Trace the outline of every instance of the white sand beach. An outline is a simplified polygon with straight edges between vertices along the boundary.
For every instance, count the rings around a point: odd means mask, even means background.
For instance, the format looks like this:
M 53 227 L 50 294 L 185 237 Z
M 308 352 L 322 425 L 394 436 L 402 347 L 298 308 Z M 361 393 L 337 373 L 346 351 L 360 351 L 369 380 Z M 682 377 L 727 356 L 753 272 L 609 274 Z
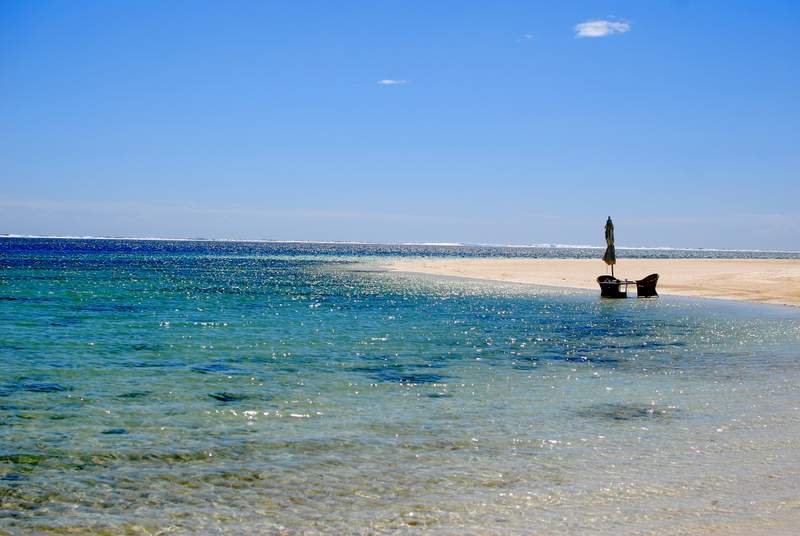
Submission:
M 664 294 L 738 300 L 763 303 L 800 306 L 800 260 L 746 259 L 623 259 L 615 268 L 615 275 L 621 279 L 638 279 L 652 273 L 659 273 L 658 292 Z M 438 275 L 574 288 L 597 289 L 596 276 L 610 272 L 600 260 L 586 259 L 470 258 L 415 258 L 394 260 L 383 265 L 387 270 Z M 628 294 L 636 296 L 634 285 Z

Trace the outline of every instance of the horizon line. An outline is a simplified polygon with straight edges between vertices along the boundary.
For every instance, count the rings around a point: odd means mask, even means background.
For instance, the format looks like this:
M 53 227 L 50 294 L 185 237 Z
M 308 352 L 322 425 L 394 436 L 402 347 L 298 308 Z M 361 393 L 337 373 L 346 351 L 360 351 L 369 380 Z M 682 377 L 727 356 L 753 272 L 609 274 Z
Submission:
M 378 242 L 343 240 L 339 241 L 331 240 L 298 240 L 276 239 L 253 239 L 186 237 L 173 238 L 157 237 L 100 236 L 90 235 L 81 236 L 73 235 L 33 235 L 9 233 L 0 233 L 0 238 L 23 239 L 93 240 L 154 241 L 211 242 L 294 244 L 366 245 L 407 246 L 450 247 L 468 247 L 528 249 L 540 248 L 563 249 L 590 249 L 603 250 L 607 246 L 600 246 L 581 244 L 561 244 L 555 243 L 523 244 L 474 243 L 466 242 Z M 665 246 L 615 246 L 616 249 L 623 250 L 697 251 L 721 252 L 782 253 L 800 254 L 800 250 L 729 248 L 696 248 Z

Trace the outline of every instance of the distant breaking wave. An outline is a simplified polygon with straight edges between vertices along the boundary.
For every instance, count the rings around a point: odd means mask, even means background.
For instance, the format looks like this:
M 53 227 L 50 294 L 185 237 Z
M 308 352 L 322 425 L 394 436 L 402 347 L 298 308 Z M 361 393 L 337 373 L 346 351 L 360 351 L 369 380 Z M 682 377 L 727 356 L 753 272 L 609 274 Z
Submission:
M 467 247 L 523 249 L 586 249 L 599 250 L 604 249 L 606 245 L 545 243 L 525 244 L 512 244 L 457 242 L 380 242 L 358 241 L 257 239 L 186 237 L 175 238 L 155 237 L 125 237 L 84 235 L 39 235 L 17 234 L 0 234 L 0 238 L 40 239 L 83 240 L 159 241 L 170 242 L 221 242 L 244 243 L 287 244 L 312 244 L 384 246 Z M 791 254 L 800 253 L 798 250 L 751 249 L 717 248 L 692 248 L 665 246 L 626 246 L 620 245 L 615 248 L 621 250 L 639 251 L 643 250 L 656 251 L 715 252 L 748 253 L 786 253 Z

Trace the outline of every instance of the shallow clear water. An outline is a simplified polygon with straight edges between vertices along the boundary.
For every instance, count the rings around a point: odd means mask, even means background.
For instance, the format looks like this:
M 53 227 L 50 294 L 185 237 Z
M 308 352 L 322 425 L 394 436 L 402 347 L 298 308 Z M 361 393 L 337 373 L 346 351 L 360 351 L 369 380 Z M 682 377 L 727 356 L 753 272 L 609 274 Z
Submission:
M 494 533 L 695 534 L 748 523 L 760 524 L 798 508 L 800 413 L 800 314 L 791 309 L 686 299 L 602 301 L 593 293 L 377 273 L 336 260 L 360 252 L 281 247 L 155 243 L 5 240 L 0 249 L 0 531 L 99 532 L 365 533 L 428 530 L 443 533 Z

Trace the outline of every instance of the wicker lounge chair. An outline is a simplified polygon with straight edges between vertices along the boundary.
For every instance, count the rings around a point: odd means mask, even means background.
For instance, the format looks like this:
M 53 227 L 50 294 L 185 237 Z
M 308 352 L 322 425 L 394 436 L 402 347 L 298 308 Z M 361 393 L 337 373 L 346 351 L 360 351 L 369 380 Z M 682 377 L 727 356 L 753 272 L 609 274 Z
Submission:
M 597 278 L 597 282 L 599 283 L 601 290 L 601 297 L 606 298 L 627 298 L 627 283 L 609 275 L 602 275 Z M 621 286 L 625 283 L 625 290 L 621 290 Z
M 659 278 L 659 274 L 651 274 L 642 279 L 636 281 L 637 289 L 637 297 L 657 297 L 656 286 Z

